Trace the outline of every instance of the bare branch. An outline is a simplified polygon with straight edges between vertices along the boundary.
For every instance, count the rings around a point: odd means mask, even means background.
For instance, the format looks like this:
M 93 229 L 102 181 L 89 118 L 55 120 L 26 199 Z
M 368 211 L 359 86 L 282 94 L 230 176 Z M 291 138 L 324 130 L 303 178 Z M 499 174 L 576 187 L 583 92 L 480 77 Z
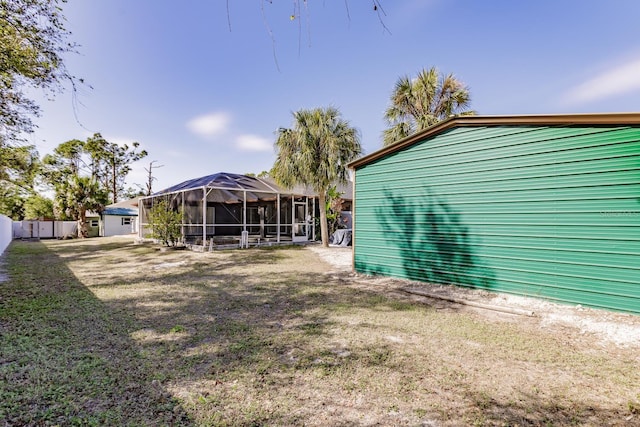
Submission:
M 267 20 L 265 12 L 264 5 L 265 0 L 260 0 L 262 1 L 260 2 L 261 6 L 261 10 L 264 24 L 267 31 L 271 39 L 272 43 L 272 50 L 275 64 L 278 71 L 280 72 L 279 64 L 277 58 L 275 44 L 275 38 Z
M 311 23 L 309 9 L 307 0 L 303 0 L 304 2 L 306 15 L 307 31 L 308 41 L 309 41 L 308 45 L 311 46 L 311 30 L 310 21 Z
M 78 106 L 84 106 L 84 104 L 80 101 L 79 97 L 80 89 L 76 82 L 75 78 L 71 76 L 67 77 L 71 83 L 72 89 L 72 108 L 74 119 L 79 126 L 83 129 L 89 132 L 95 132 L 89 129 L 80 121 L 79 116 L 79 110 Z M 80 83 L 84 85 L 84 80 L 80 79 Z M 89 89 L 93 89 L 92 85 L 87 85 Z
M 351 20 L 350 13 L 349 9 L 348 0 L 345 0 L 345 7 L 349 23 L 350 26 Z
M 157 161 L 158 160 L 154 160 L 149 163 L 149 168 L 144 168 L 145 170 L 148 174 L 148 180 L 146 184 L 146 195 L 149 196 L 152 194 L 152 187 L 153 181 L 157 180 L 157 178 L 152 176 L 153 167 L 158 168 L 165 166 L 163 165 L 154 166 L 154 165 Z M 139 187 L 142 188 L 142 186 Z
M 387 16 L 386 13 L 382 7 L 380 0 L 373 0 L 373 8 L 376 12 L 378 16 L 380 23 L 382 26 L 384 31 L 388 32 L 390 36 L 392 34 L 388 28 L 385 24 L 383 19 L 382 16 Z

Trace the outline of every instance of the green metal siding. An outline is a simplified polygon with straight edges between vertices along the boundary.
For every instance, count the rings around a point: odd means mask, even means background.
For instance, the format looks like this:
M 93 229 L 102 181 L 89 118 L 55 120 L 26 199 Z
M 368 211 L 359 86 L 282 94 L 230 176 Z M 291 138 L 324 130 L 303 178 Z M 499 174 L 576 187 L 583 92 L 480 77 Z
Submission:
M 597 307 L 640 313 L 640 128 L 619 126 L 599 127 L 492 126 L 454 128 L 357 168 L 355 176 L 354 237 L 354 258 L 356 271 L 440 283 L 455 284 Z

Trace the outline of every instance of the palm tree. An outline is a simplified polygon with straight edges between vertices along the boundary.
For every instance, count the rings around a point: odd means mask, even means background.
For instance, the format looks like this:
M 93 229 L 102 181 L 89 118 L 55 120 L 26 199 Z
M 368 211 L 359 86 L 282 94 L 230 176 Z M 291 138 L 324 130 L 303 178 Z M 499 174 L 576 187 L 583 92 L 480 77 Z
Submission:
M 420 71 L 415 79 L 405 76 L 399 78 L 391 96 L 391 104 L 385 112 L 385 119 L 389 127 L 383 134 L 384 145 L 387 146 L 416 132 L 433 125 L 454 115 L 470 115 L 476 112 L 467 110 L 470 104 L 470 98 L 469 89 L 452 74 L 444 75 L 439 73 L 438 68 L 433 67 Z
M 108 192 L 102 189 L 97 181 L 91 178 L 74 175 L 66 182 L 57 189 L 58 196 L 56 201 L 59 205 L 59 208 L 69 216 L 76 220 L 78 224 L 78 237 L 83 238 L 88 237 L 88 231 L 86 223 L 86 212 L 90 210 L 101 212 L 108 201 Z
M 280 184 L 290 188 L 297 184 L 307 185 L 314 189 L 319 198 L 322 244 L 326 247 L 329 241 L 326 210 L 327 194 L 330 188 L 338 182 L 347 182 L 347 164 L 361 154 L 362 150 L 358 131 L 342 118 L 337 108 L 327 108 L 303 109 L 293 113 L 294 123 L 292 129 L 280 128 L 277 132 L 276 148 L 277 156 L 270 175 Z

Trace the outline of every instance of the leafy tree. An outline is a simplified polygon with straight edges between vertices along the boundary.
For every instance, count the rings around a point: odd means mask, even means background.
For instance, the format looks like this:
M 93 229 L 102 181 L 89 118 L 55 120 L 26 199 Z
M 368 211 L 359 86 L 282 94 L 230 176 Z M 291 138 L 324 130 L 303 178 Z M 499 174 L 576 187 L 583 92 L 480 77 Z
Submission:
M 387 146 L 416 132 L 422 130 L 454 115 L 470 115 L 476 113 L 467 109 L 470 105 L 470 96 L 469 89 L 452 74 L 444 75 L 440 73 L 437 68 L 433 67 L 427 70 L 423 68 L 415 79 L 405 76 L 399 78 L 391 95 L 391 104 L 385 112 L 385 119 L 389 127 L 383 134 L 384 145 Z
M 77 80 L 67 72 L 63 59 L 66 53 L 74 51 L 75 46 L 66 41 L 70 33 L 65 29 L 64 19 L 60 5 L 67 0 L 1 0 L 0 5 L 0 95 L 0 135 L 2 143 L 16 138 L 21 132 L 32 132 L 33 126 L 32 117 L 38 115 L 40 107 L 25 93 L 31 89 L 44 89 L 53 92 L 62 90 L 65 81 L 75 85 Z
M 244 174 L 247 176 L 253 177 L 256 178 L 269 178 L 270 176 L 270 172 L 268 171 L 264 171 L 264 170 L 257 174 L 252 172 L 246 173 Z
M 34 146 L 6 146 L 0 146 L 0 213 L 17 220 L 23 219 L 24 215 L 25 201 L 31 196 L 35 194 L 35 189 L 36 179 L 41 168 L 41 164 Z
M 88 237 L 88 230 L 86 222 L 86 213 L 90 210 L 101 213 L 108 200 L 108 193 L 102 188 L 98 182 L 90 177 L 85 177 L 76 175 L 59 185 L 56 190 L 57 194 L 56 202 L 59 210 L 64 212 L 78 223 L 78 237 L 83 238 Z
M 20 220 L 24 218 L 24 203 L 25 201 L 24 196 L 20 191 L 20 189 L 14 186 L 7 186 L 9 187 L 2 186 L 0 189 L 0 214 L 4 215 L 14 220 Z
M 120 194 L 122 200 L 126 200 L 136 198 L 136 197 L 147 196 L 146 192 L 139 186 L 138 188 L 130 187 L 127 188 L 123 190 Z
M 276 148 L 277 156 L 270 175 L 280 184 L 286 187 L 292 187 L 297 184 L 308 185 L 318 194 L 320 206 L 325 207 L 327 202 L 327 195 L 332 185 L 347 180 L 347 163 L 355 159 L 362 151 L 358 131 L 342 118 L 337 108 L 328 108 L 303 109 L 294 113 L 294 123 L 292 128 L 280 128 L 277 133 Z M 329 239 L 326 209 L 320 209 L 320 218 L 321 234 L 323 246 L 328 246 Z
M 83 167 L 85 167 L 85 161 L 82 159 L 85 152 L 85 142 L 80 140 L 74 139 L 62 143 L 55 148 L 52 154 L 45 155 L 43 159 L 44 168 L 43 173 L 45 180 L 55 187 L 59 183 L 63 182 L 73 176 L 79 176 Z
M 23 192 L 30 193 L 34 192 L 35 182 L 36 177 L 40 171 L 41 167 L 38 154 L 34 146 L 6 146 L 0 146 L 0 184 L 7 186 L 15 186 L 21 189 Z
M 53 200 L 45 197 L 38 194 L 35 194 L 25 200 L 24 205 L 24 219 L 50 218 L 54 218 L 54 207 Z
M 43 166 L 42 175 L 44 179 L 55 191 L 54 212 L 54 217 L 63 220 L 77 220 L 78 218 L 74 216 L 72 210 L 67 209 L 67 200 L 66 202 L 68 188 L 71 181 L 80 177 L 82 170 L 85 166 L 84 155 L 84 141 L 74 139 L 62 143 L 55 148 L 52 154 L 45 155 L 43 159 Z
M 91 157 L 91 174 L 109 191 L 111 203 L 117 203 L 120 195 L 126 190 L 124 186 L 126 177 L 131 170 L 131 163 L 146 157 L 148 153 L 144 150 L 136 151 L 140 144 L 134 141 L 131 148 L 126 143 L 122 146 L 115 143 L 111 143 L 105 140 L 100 133 L 96 133 L 92 137 L 88 138 L 85 144 L 85 149 Z
M 172 209 L 170 203 L 165 199 L 161 199 L 149 210 L 148 220 L 152 228 L 151 237 L 159 240 L 166 246 L 175 246 L 181 236 L 181 227 L 183 220 L 183 215 L 181 211 L 176 211 Z
M 100 213 L 109 201 L 109 195 L 115 202 L 124 185 L 124 178 L 130 170 L 130 163 L 145 155 L 146 151 L 136 152 L 137 142 L 132 150 L 127 146 L 121 147 L 116 144 L 107 142 L 100 134 L 96 134 L 85 141 L 77 140 L 66 141 L 54 149 L 53 154 L 48 155 L 43 159 L 44 167 L 43 176 L 54 189 L 56 194 L 56 200 L 54 204 L 54 211 L 58 217 L 67 217 L 78 221 L 78 237 L 85 237 L 89 234 L 86 225 L 86 212 L 92 210 Z

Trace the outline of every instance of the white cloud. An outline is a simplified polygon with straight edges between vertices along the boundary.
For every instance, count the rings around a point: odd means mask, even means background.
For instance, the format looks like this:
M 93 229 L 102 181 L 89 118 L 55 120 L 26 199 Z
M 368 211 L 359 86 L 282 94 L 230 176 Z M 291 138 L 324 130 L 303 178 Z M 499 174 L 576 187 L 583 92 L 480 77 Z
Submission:
M 640 59 L 635 60 L 613 68 L 575 87 L 568 92 L 565 97 L 565 101 L 570 104 L 576 104 L 594 101 L 617 95 L 626 94 L 630 92 L 640 90 Z
M 255 135 L 245 134 L 243 135 L 239 135 L 236 139 L 236 144 L 237 148 L 243 151 L 273 151 L 273 146 L 271 141 L 265 138 Z
M 191 132 L 202 137 L 209 138 L 219 135 L 227 131 L 229 123 L 231 122 L 231 117 L 228 113 L 222 112 L 215 112 L 198 116 L 188 121 L 186 125 Z

